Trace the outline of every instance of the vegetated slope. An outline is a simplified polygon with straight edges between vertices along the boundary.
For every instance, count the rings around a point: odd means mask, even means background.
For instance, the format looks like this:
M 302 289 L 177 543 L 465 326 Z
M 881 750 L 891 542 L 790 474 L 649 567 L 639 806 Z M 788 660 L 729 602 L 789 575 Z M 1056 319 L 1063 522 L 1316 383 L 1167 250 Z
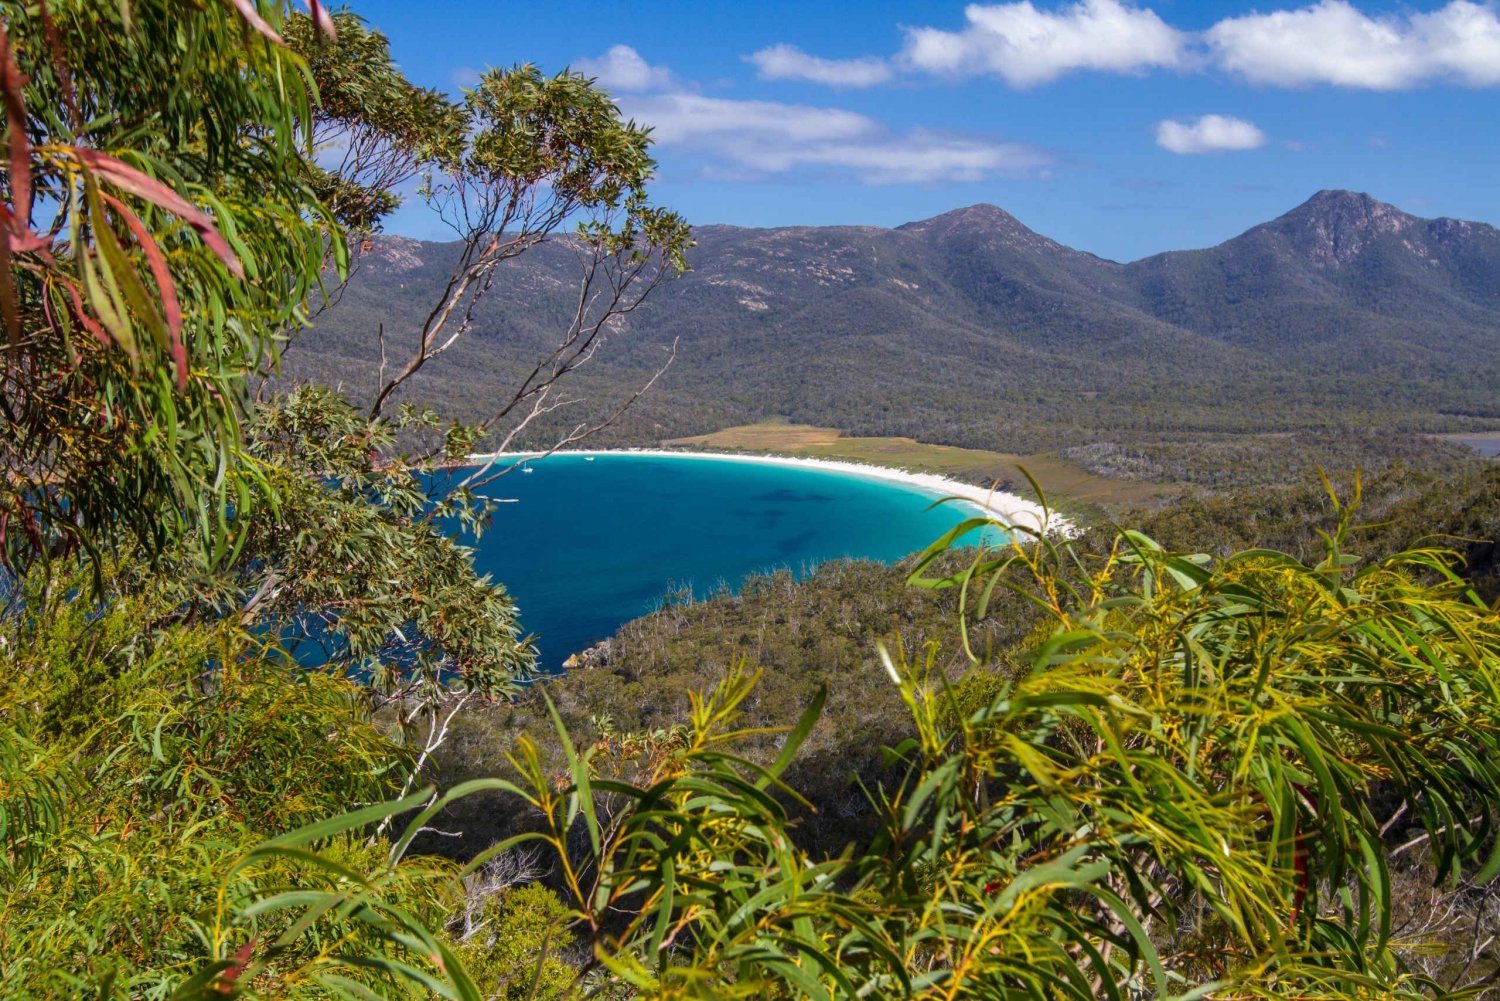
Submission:
M 1325 191 L 1283 216 L 1209 250 L 1161 254 L 1125 267 L 1143 308 L 1168 322 L 1261 352 L 1279 352 L 1318 365 L 1331 364 L 1351 373 L 1398 374 L 1416 369 L 1428 377 L 1449 378 L 1467 371 L 1478 360 L 1492 377 L 1495 370 L 1488 358 L 1500 320 L 1500 233 L 1488 226 L 1448 219 L 1422 220 L 1361 194 Z
M 641 443 L 776 416 L 868 434 L 907 434 L 924 440 L 1023 451 L 1196 433 L 1372 427 L 1430 431 L 1459 415 L 1500 418 L 1494 392 L 1500 373 L 1493 346 L 1500 331 L 1500 232 L 1483 223 L 1419 219 L 1361 194 L 1325 190 L 1289 213 L 1211 249 L 1173 252 L 1119 265 L 1039 236 L 997 207 L 978 205 L 900 227 L 699 228 L 690 273 L 666 287 L 621 326 L 576 386 L 591 402 L 568 417 L 603 411 L 646 379 L 678 341 L 678 360 L 649 397 L 612 432 L 614 441 Z M 423 372 L 411 394 L 477 412 L 566 323 L 579 269 L 566 242 L 559 240 L 509 263 L 478 312 L 477 335 Z M 453 246 L 382 237 L 343 297 L 288 357 L 288 373 L 373 385 L 381 324 L 392 358 L 417 327 L 454 253 Z
M 659 611 L 624 624 L 612 638 L 582 655 L 579 664 L 542 686 L 576 734 L 590 734 L 598 722 L 623 731 L 651 732 L 669 727 L 687 713 L 688 693 L 726 677 L 739 664 L 765 671 L 754 701 L 745 708 L 747 726 L 774 727 L 796 717 L 820 686 L 827 685 L 829 701 L 797 769 L 797 786 L 818 808 L 806 821 L 807 834 L 823 849 L 835 851 L 860 830 L 863 798 L 848 780 L 857 771 L 872 785 L 883 775 L 880 750 L 910 736 L 897 691 L 879 660 L 878 645 L 920 657 L 930 648 L 932 669 L 957 683 L 971 667 L 960 635 L 958 590 L 921 590 L 906 584 L 914 559 L 888 566 L 869 561 L 829 562 L 799 582 L 788 570 L 751 577 L 736 594 L 726 590 L 700 602 L 667 601 Z M 1492 464 L 1446 478 L 1395 468 L 1365 479 L 1359 504 L 1343 549 L 1365 566 L 1409 548 L 1427 546 L 1456 550 L 1465 561 L 1458 571 L 1487 602 L 1500 595 L 1500 468 Z M 1124 521 L 1173 551 L 1207 553 L 1218 558 L 1258 546 L 1286 552 L 1311 564 L 1321 560 L 1340 515 L 1325 486 L 1312 476 L 1288 486 L 1235 491 L 1216 497 L 1185 497 L 1163 510 L 1132 510 Z M 508 736 L 524 726 L 546 742 L 549 720 L 538 698 L 474 708 L 458 716 L 441 756 L 449 782 L 500 771 Z M 1025 594 L 1034 583 L 1023 565 L 1016 565 L 991 595 L 987 617 L 970 625 L 969 647 L 1002 676 L 1032 642 L 1046 615 Z M 1116 525 L 1094 526 L 1072 542 L 1086 565 L 1096 565 L 1115 543 Z M 490 816 L 477 802 L 457 825 L 486 839 L 509 833 L 507 816 Z M 773 732 L 745 745 L 769 762 L 780 746 Z M 1333 486 L 1344 504 L 1355 496 L 1355 478 L 1341 474 Z M 973 551 L 955 551 L 944 562 L 950 572 L 968 564 Z M 980 684 L 975 709 L 996 693 Z

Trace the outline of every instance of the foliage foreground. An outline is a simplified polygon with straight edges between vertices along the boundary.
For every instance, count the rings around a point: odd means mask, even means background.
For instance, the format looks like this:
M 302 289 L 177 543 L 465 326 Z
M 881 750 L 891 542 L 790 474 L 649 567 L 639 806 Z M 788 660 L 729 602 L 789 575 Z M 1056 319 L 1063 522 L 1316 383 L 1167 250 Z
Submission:
M 816 699 L 766 767 L 737 754 L 736 708 L 754 695 L 755 675 L 743 670 L 694 700 L 690 721 L 675 730 L 562 743 L 565 765 L 558 774 L 537 744 L 518 738 L 512 779 L 481 780 L 293 828 L 339 801 L 377 795 L 401 762 L 336 683 L 315 675 L 273 685 L 262 659 L 226 648 L 222 630 L 176 627 L 148 642 L 123 626 L 138 609 L 11 632 L 6 645 L 45 660 L 76 649 L 73 689 L 58 672 L 13 670 L 3 704 L 4 994 L 20 996 L 96 991 L 143 996 L 420 996 L 1133 997 L 1306 998 L 1463 996 L 1460 987 L 1414 974 L 1402 959 L 1425 944 L 1394 937 L 1390 844 L 1425 839 L 1438 881 L 1481 886 L 1500 872 L 1500 616 L 1466 591 L 1440 552 L 1412 551 L 1363 568 L 1333 538 L 1318 565 L 1254 549 L 1217 561 L 1171 554 L 1128 532 L 1088 575 L 1067 548 L 1029 542 L 923 585 L 964 588 L 972 612 L 1023 563 L 1053 621 L 1006 667 L 981 666 L 956 688 L 892 657 L 886 663 L 911 713 L 913 738 L 888 752 L 905 778 L 869 792 L 884 818 L 872 844 L 819 860 L 799 849 L 791 813 L 799 797 L 781 779 L 822 706 Z M 536 815 L 530 828 L 473 861 L 470 873 L 529 850 L 544 883 L 504 889 L 464 920 L 455 869 L 408 853 L 413 838 L 451 798 L 484 790 Z M 99 723 L 66 716 L 85 683 L 110 705 Z M 421 807 L 400 838 L 368 837 L 382 819 Z M 327 733 L 326 749 L 309 751 L 294 734 Z
M 536 742 L 517 735 L 506 776 L 423 790 L 415 726 L 378 726 L 376 706 L 440 736 L 454 699 L 505 696 L 531 660 L 511 603 L 434 520 L 484 524 L 483 477 L 443 469 L 490 437 L 506 444 L 559 405 L 558 381 L 591 357 L 608 327 L 684 266 L 686 224 L 647 201 L 649 136 L 581 76 L 491 70 L 458 107 L 393 75 L 384 39 L 313 1 L 308 21 L 276 2 L 60 1 L 6 4 L 0 22 L 0 93 L 7 127 L 0 232 L 0 977 L 0 997 L 1036 997 L 1376 998 L 1474 995 L 1500 978 L 1478 966 L 1439 980 L 1407 963 L 1432 944 L 1398 936 L 1390 857 L 1420 846 L 1440 883 L 1478 894 L 1500 872 L 1500 619 L 1429 550 L 1361 564 L 1334 534 L 1315 566 L 1272 551 L 1186 558 L 1129 532 L 1099 561 L 1032 539 L 944 577 L 946 538 L 924 557 L 914 583 L 956 590 L 981 618 L 1000 587 L 1021 587 L 1048 621 L 1023 647 L 952 686 L 926 660 L 884 659 L 910 718 L 886 780 L 863 790 L 881 817 L 875 837 L 829 858 L 806 849 L 796 815 L 810 808 L 786 777 L 824 702 L 819 695 L 766 762 L 745 751 L 768 736 L 736 722 L 757 691 L 749 669 L 697 697 L 685 724 L 658 732 Z M 251 394 L 366 233 L 394 206 L 393 185 L 428 170 L 468 249 L 444 297 L 365 409 L 316 388 L 268 401 Z M 494 414 L 466 427 L 406 406 L 407 380 L 471 328 L 474 308 L 504 261 L 555 235 L 581 257 L 580 305 Z M 450 802 L 482 792 L 525 821 L 463 869 L 419 852 Z M 315 669 L 288 656 L 318 642 L 331 650 Z M 340 135 L 349 156 L 332 172 L 319 155 Z M 430 444 L 416 457 L 396 455 L 406 433 Z
M 927 681 L 924 670 L 886 662 L 912 713 L 915 737 L 890 753 L 907 767 L 905 782 L 872 792 L 884 812 L 884 830 L 868 850 L 817 863 L 798 852 L 786 827 L 789 791 L 776 778 L 813 722 L 816 704 L 790 734 L 778 762 L 763 771 L 734 756 L 733 708 L 753 693 L 750 677 L 735 677 L 695 704 L 689 729 L 636 742 L 608 741 L 569 759 L 569 785 L 561 792 L 523 744 L 524 797 L 549 820 L 539 838 L 553 851 L 564 894 L 595 947 L 592 967 L 645 994 L 674 996 L 1291 997 L 1424 996 L 1444 988 L 1407 972 L 1391 934 L 1391 881 L 1384 836 L 1427 836 L 1441 880 L 1491 881 L 1500 865 L 1493 829 L 1498 795 L 1500 621 L 1451 575 L 1440 553 L 1411 552 L 1359 571 L 1333 539 L 1325 561 L 1309 567 L 1276 552 L 1246 551 L 1217 563 L 1167 554 L 1144 537 L 1126 533 L 1103 568 L 1071 587 L 1060 563 L 1069 553 L 1031 545 L 928 585 L 973 588 L 981 599 L 1017 560 L 1036 571 L 1034 596 L 1056 616 L 1018 677 L 987 680 L 993 697 L 973 712 L 954 712 L 964 694 Z

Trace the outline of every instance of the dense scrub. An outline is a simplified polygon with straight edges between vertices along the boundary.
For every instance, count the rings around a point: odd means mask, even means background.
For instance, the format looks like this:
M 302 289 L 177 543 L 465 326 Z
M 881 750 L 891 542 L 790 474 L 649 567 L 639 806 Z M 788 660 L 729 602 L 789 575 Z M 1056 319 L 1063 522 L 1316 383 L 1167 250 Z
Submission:
M 771 730 L 797 718 L 821 689 L 828 691 L 823 709 L 789 775 L 802 794 L 819 804 L 802 831 L 825 850 L 836 850 L 869 823 L 869 804 L 852 780 L 856 774 L 870 779 L 884 772 L 883 748 L 908 738 L 911 724 L 879 658 L 879 646 L 931 658 L 934 671 L 956 682 L 970 667 L 957 626 L 957 593 L 937 594 L 907 586 L 911 560 L 895 568 L 869 560 L 826 563 L 801 582 L 788 570 L 749 578 L 735 595 L 725 591 L 704 601 L 668 601 L 660 611 L 628 624 L 562 676 L 537 684 L 535 692 L 512 703 L 467 708 L 454 720 L 438 760 L 445 783 L 503 770 L 516 732 L 526 731 L 556 754 L 540 699 L 549 698 L 575 734 L 668 732 L 687 717 L 692 693 L 747 666 L 764 673 L 760 682 L 737 710 L 744 726 Z M 971 643 L 996 654 L 1020 643 L 1039 617 L 1032 607 L 1018 597 L 972 630 Z M 448 826 L 465 830 L 463 842 L 431 845 L 470 853 L 507 830 L 513 819 L 478 800 L 456 805 Z M 742 751 L 769 762 L 782 739 L 773 731 L 742 740 Z
M 753 695 L 739 709 L 747 725 L 767 728 L 793 719 L 823 685 L 828 689 L 827 703 L 794 770 L 799 789 L 819 806 L 799 834 L 818 850 L 835 851 L 868 829 L 869 807 L 854 778 L 874 781 L 885 767 L 881 750 L 911 735 L 879 659 L 878 646 L 930 659 L 933 671 L 957 683 L 971 671 L 958 623 L 958 592 L 917 590 L 907 584 L 911 559 L 893 567 L 865 561 L 829 563 L 799 582 L 789 570 L 749 578 L 735 594 L 727 590 L 702 601 L 667 600 L 659 611 L 627 624 L 570 670 L 517 703 L 467 709 L 456 718 L 439 760 L 449 781 L 504 768 L 504 753 L 515 729 L 528 729 L 545 742 L 547 725 L 537 699 L 545 692 L 575 732 L 667 730 L 684 718 L 691 692 L 746 665 L 765 672 Z M 1500 467 L 1476 464 L 1463 476 L 1442 477 L 1396 466 L 1371 477 L 1340 476 L 1334 488 L 1348 496 L 1359 482 L 1360 501 L 1347 532 L 1347 549 L 1366 564 L 1409 548 L 1430 545 L 1457 550 L 1465 559 L 1458 571 L 1488 600 L 1498 593 L 1495 539 L 1500 537 Z M 1172 551 L 1225 555 L 1262 547 L 1314 559 L 1341 521 L 1340 506 L 1320 482 L 1182 497 L 1162 508 L 1131 512 L 1128 522 Z M 993 595 L 987 616 L 969 624 L 966 640 L 981 662 L 969 682 L 977 696 L 1008 676 L 1031 645 L 1044 615 L 1023 593 L 1002 588 Z M 453 823 L 469 831 L 469 843 L 447 846 L 468 853 L 512 821 L 477 802 L 459 807 Z M 1114 528 L 1102 526 L 1084 532 L 1077 551 L 1100 559 L 1114 548 Z M 768 760 L 776 741 L 762 737 L 745 745 Z
M 1396 465 L 1408 470 L 1445 474 L 1455 473 L 1480 464 L 1471 451 L 1438 438 L 1350 428 L 1336 433 L 1305 432 L 1277 435 L 1203 436 L 1118 443 L 1107 441 L 1064 449 L 1061 454 L 1097 475 L 1123 479 L 1186 484 L 1209 490 L 1281 486 L 1315 479 L 1319 469 L 1362 469 L 1371 474 Z
M 1429 981 L 1402 957 L 1434 958 L 1421 943 L 1455 944 L 1479 925 L 1443 916 L 1491 914 L 1496 845 L 1486 819 L 1495 808 L 1494 718 L 1500 623 L 1431 552 L 1351 562 L 1337 525 L 1318 560 L 1305 563 L 1266 549 L 1215 559 L 1172 556 L 1139 532 L 1117 536 L 1111 555 L 1085 570 L 1067 549 L 1020 547 L 1000 562 L 954 568 L 940 552 L 920 566 L 920 581 L 943 591 L 1012 574 L 1047 623 L 997 671 L 985 669 L 953 690 L 934 664 L 881 655 L 881 673 L 897 693 L 907 734 L 868 791 L 873 837 L 852 851 L 817 863 L 797 846 L 802 825 L 792 770 L 826 695 L 820 689 L 784 744 L 756 752 L 755 681 L 732 667 L 711 694 L 694 695 L 685 724 L 632 734 L 606 728 L 575 743 L 554 719 L 553 752 L 523 737 L 509 759 L 515 782 L 496 803 L 529 802 L 535 812 L 506 846 L 536 845 L 552 862 L 552 886 L 577 909 L 574 930 L 596 942 L 579 978 L 613 974 L 645 994 L 944 995 L 1107 996 L 1200 989 L 1235 997 L 1417 997 L 1489 982 L 1491 958 L 1450 952 Z M 1393 897 L 1421 874 L 1393 872 L 1386 855 L 1419 845 L 1458 889 L 1440 901 Z M 970 605 L 979 622 L 994 609 Z
M 170 625 L 172 606 L 150 596 L 119 597 L 103 613 L 65 597 L 82 579 L 25 589 L 26 615 L 0 627 L 5 663 L 0 678 L 0 809 L 6 846 L 0 901 L 0 994 L 12 998 L 92 995 L 167 996 L 207 970 L 223 969 L 247 941 L 287 941 L 275 956 L 280 980 L 314 985 L 343 966 L 315 938 L 298 935 L 296 913 L 263 905 L 275 892 L 336 893 L 342 872 L 365 871 L 393 892 L 415 921 L 439 925 L 458 897 L 448 867 L 435 862 L 389 867 L 389 847 L 353 832 L 332 832 L 321 841 L 322 860 L 299 857 L 298 829 L 340 814 L 357 802 L 380 802 L 396 795 L 410 754 L 373 724 L 359 687 L 346 679 L 302 671 L 232 624 Z M 333 919 L 322 931 L 347 935 L 349 950 L 388 951 L 391 959 L 433 970 L 429 957 L 396 944 L 397 925 Z M 394 966 L 369 981 L 386 989 L 403 979 Z M 257 845 L 284 838 L 287 852 L 256 854 Z
M 1470 465 L 1463 473 L 1439 475 L 1395 465 L 1365 479 L 1347 475 L 1335 477 L 1333 487 L 1347 497 L 1358 491 L 1359 502 L 1350 534 L 1350 551 L 1370 559 L 1415 546 L 1436 546 L 1456 550 L 1464 559 L 1459 571 L 1487 601 L 1500 594 L 1496 546 L 1500 536 L 1500 467 L 1493 462 Z M 1213 495 L 1188 493 L 1158 511 L 1136 513 L 1132 520 L 1171 548 L 1206 551 L 1221 556 L 1239 549 L 1260 546 L 1306 555 L 1317 553 L 1338 522 L 1339 509 L 1327 489 L 1314 481 Z

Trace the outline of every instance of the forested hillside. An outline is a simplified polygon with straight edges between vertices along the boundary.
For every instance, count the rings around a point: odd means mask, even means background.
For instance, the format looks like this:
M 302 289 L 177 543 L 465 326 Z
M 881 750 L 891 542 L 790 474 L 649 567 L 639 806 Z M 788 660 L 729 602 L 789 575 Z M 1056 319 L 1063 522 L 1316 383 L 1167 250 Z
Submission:
M 690 273 L 664 287 L 620 325 L 583 375 L 593 401 L 576 413 L 593 414 L 645 382 L 677 341 L 677 363 L 614 431 L 612 440 L 639 444 L 777 416 L 850 431 L 1020 452 L 1108 443 L 1175 442 L 1214 432 L 1321 431 L 1354 427 L 1403 432 L 1488 427 L 1500 418 L 1491 390 L 1500 378 L 1492 343 L 1500 332 L 1500 232 L 1486 224 L 1416 218 L 1359 193 L 1325 190 L 1283 216 L 1210 249 L 1171 252 L 1123 265 L 1069 249 L 1035 233 L 995 206 L 978 205 L 891 230 L 855 227 L 756 229 L 700 225 Z M 392 340 L 419 325 L 456 254 L 454 246 L 379 236 L 339 305 L 325 312 L 285 364 L 291 377 L 339 378 L 354 394 L 370 391 L 379 357 L 377 332 Z M 425 373 L 423 391 L 477 409 L 491 380 L 514 378 L 569 309 L 573 255 L 564 241 L 515 261 L 475 315 L 475 338 Z

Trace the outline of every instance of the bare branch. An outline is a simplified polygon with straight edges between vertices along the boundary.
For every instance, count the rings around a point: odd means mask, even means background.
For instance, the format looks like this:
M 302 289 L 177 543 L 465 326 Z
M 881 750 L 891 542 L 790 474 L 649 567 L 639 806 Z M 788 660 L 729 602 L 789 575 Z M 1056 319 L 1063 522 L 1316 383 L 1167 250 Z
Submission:
M 601 431 L 616 423 L 624 413 L 652 388 L 676 360 L 680 337 L 672 342 L 668 358 L 650 377 L 647 381 L 605 418 L 593 424 L 579 424 L 541 453 L 527 455 L 527 460 L 543 458 Z M 454 489 L 481 489 L 512 470 L 524 460 L 519 460 L 498 471 L 491 472 L 494 465 L 518 436 L 535 417 L 556 407 L 543 411 L 535 411 L 506 435 L 497 451 L 487 456 L 485 462 L 456 485 Z

